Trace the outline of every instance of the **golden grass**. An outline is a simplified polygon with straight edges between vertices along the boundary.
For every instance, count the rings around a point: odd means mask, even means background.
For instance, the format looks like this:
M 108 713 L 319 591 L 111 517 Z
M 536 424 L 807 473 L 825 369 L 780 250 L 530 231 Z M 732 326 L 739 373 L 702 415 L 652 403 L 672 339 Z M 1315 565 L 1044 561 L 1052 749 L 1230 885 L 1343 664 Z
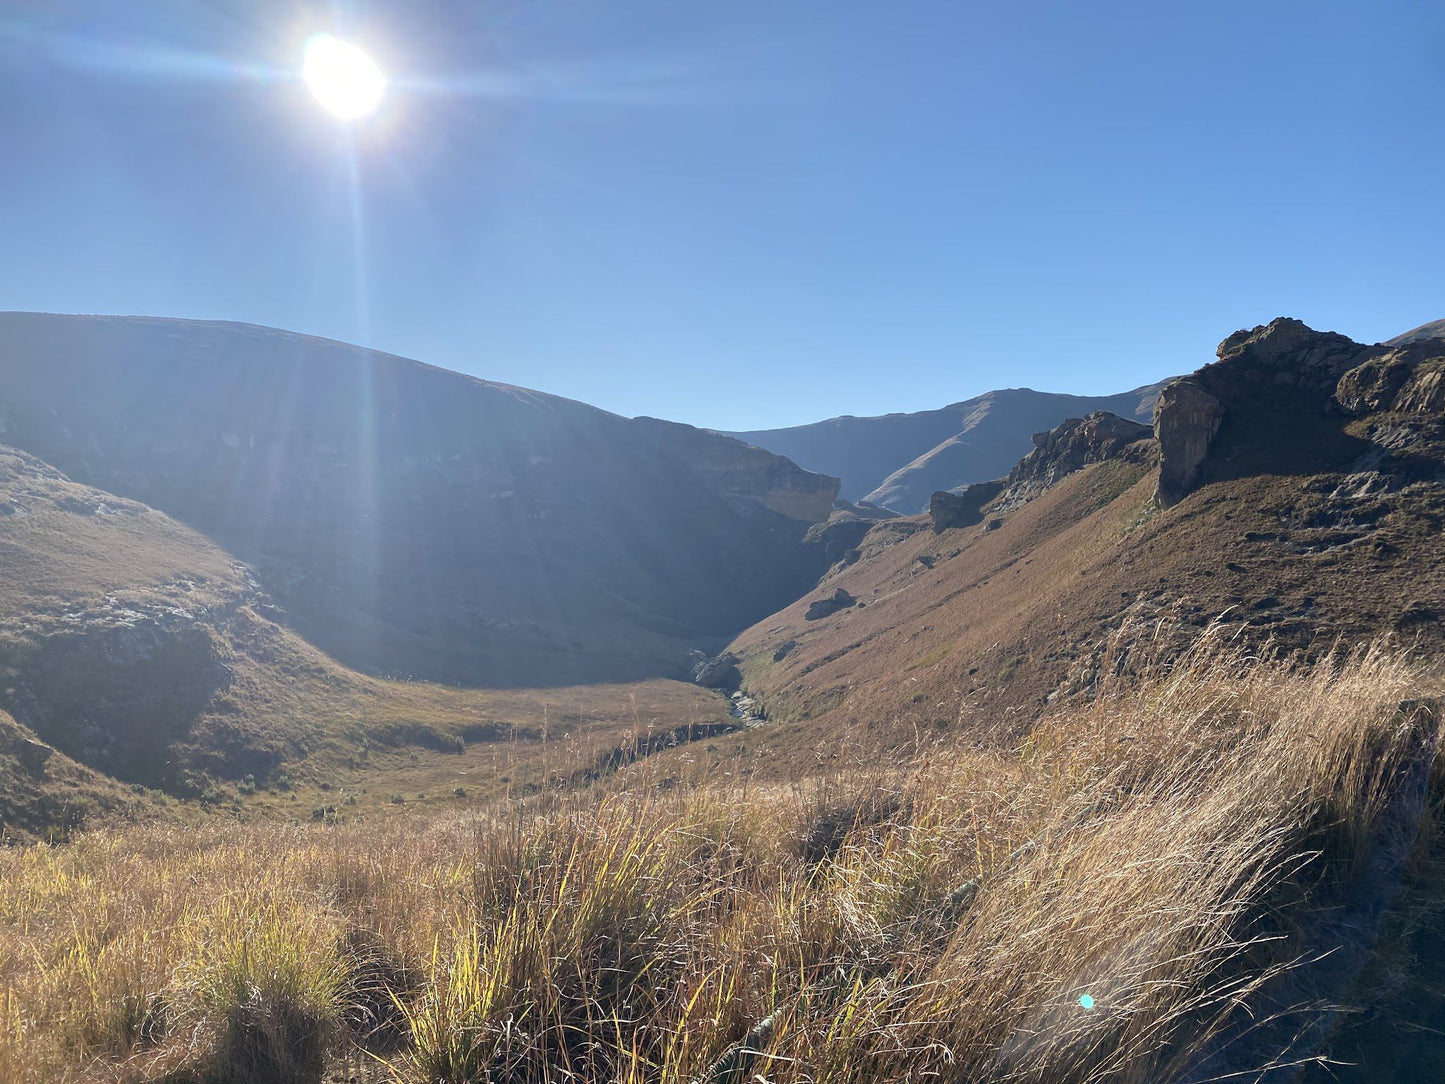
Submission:
M 602 786 L 537 795 L 470 811 L 319 825 L 148 826 L 90 833 L 65 846 L 0 852 L 0 1078 L 9 1081 L 318 1081 L 326 1069 L 404 1083 L 560 1079 L 684 1082 L 960 1080 L 1139 1083 L 1178 1077 L 1239 1029 L 1258 996 L 1301 961 L 1299 927 L 1378 847 L 1379 825 L 1394 817 L 1436 755 L 1438 719 L 1396 710 L 1421 682 L 1410 664 L 1378 647 L 1304 667 L 1252 657 L 1214 631 L 1179 659 L 1118 653 L 1092 702 L 1048 716 L 1016 750 L 940 748 L 910 764 L 774 787 L 663 778 L 657 765 L 640 762 Z

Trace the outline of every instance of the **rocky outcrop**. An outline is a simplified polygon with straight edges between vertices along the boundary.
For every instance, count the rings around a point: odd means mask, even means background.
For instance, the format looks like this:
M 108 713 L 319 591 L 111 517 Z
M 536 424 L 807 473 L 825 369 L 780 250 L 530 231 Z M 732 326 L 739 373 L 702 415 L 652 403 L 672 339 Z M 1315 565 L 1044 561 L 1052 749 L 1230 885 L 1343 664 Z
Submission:
M 1033 435 L 1035 449 L 1020 460 L 1006 479 L 1001 492 L 992 507 L 995 512 L 1007 512 L 1036 498 L 1064 478 L 1086 466 L 1121 456 L 1152 436 L 1152 429 L 1101 410 L 1081 419 L 1070 419 L 1050 431 Z
M 970 526 L 981 522 L 983 518 L 983 508 L 1003 490 L 1006 480 L 999 479 L 966 486 L 956 492 L 940 491 L 932 495 L 928 510 L 934 533 L 941 533 L 945 530 Z
M 1426 338 L 1410 341 L 1370 358 L 1341 376 L 1336 389 L 1336 399 L 1346 409 L 1357 414 L 1392 412 L 1411 414 L 1437 413 L 1445 409 L 1445 339 Z
M 884 520 L 897 518 L 897 513 L 870 505 L 838 500 L 832 513 L 825 522 L 814 524 L 804 536 L 804 545 L 820 549 L 830 566 L 840 561 L 850 562 L 858 557 L 858 546 L 875 524 Z
M 1445 406 L 1445 340 L 1413 333 L 1387 344 L 1361 345 L 1339 334 L 1314 331 L 1296 319 L 1283 318 L 1231 335 L 1220 344 L 1217 362 L 1168 385 L 1159 396 L 1156 421 L 1160 458 L 1159 502 L 1167 507 L 1208 482 L 1254 474 L 1303 474 L 1338 469 L 1379 473 L 1379 467 L 1422 436 L 1418 431 L 1396 424 L 1362 428 L 1352 420 L 1371 415 L 1438 415 Z
M 74 759 L 116 778 L 157 787 L 173 785 L 177 770 L 173 749 L 231 678 L 209 623 L 178 607 L 130 604 L 108 600 L 95 607 L 50 615 L 33 614 L 24 630 L 13 630 L 0 641 L 0 705 L 21 723 Z
M 693 682 L 704 687 L 730 692 L 737 689 L 741 682 L 741 674 L 738 668 L 740 660 L 738 656 L 729 652 L 710 658 L 700 652 L 694 652 L 694 664 L 690 675 Z
M 1192 490 L 1198 477 L 1200 467 L 1219 428 L 1223 415 L 1223 407 L 1219 400 L 1190 376 L 1171 382 L 1163 389 L 1158 399 L 1155 429 L 1160 451 L 1160 472 L 1158 491 L 1161 504 L 1172 504 Z
M 810 621 L 823 619 L 845 609 L 851 608 L 857 604 L 857 600 L 846 590 L 840 587 L 829 597 L 813 601 L 805 613 L 805 619 Z

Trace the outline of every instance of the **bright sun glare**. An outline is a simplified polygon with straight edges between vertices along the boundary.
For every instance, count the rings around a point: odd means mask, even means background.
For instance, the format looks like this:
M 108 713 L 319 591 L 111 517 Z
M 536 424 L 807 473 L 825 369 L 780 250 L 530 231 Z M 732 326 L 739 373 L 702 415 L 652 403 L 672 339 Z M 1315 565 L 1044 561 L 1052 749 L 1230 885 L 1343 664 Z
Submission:
M 342 120 L 354 120 L 372 112 L 379 103 L 386 85 L 385 77 L 373 60 L 358 47 L 327 34 L 318 34 L 309 39 L 304 49 L 303 76 L 313 94 L 324 108 Z

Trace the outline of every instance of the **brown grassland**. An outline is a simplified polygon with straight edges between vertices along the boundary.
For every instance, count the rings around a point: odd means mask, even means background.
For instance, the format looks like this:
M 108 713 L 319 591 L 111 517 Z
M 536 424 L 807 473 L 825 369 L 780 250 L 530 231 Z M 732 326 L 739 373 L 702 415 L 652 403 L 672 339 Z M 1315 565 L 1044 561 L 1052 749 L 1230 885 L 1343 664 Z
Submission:
M 1310 916 L 1345 914 L 1426 853 L 1442 790 L 1437 713 L 1399 708 L 1434 679 L 1382 645 L 1304 663 L 1250 650 L 1217 625 L 1180 656 L 1138 634 L 1117 637 L 1092 695 L 1053 707 L 1017 742 L 935 744 L 900 766 L 857 766 L 787 784 L 680 770 L 681 759 L 645 758 L 599 781 L 504 797 L 463 811 L 353 817 L 344 823 L 148 825 L 90 831 L 63 846 L 0 850 L 0 1080 L 20 1084 L 103 1081 L 253 1084 L 347 1079 L 428 1082 L 580 1080 L 649 1082 L 990 1080 L 1048 1084 L 1203 1079 L 1275 1059 L 1311 1058 L 1307 977 L 1350 960 Z

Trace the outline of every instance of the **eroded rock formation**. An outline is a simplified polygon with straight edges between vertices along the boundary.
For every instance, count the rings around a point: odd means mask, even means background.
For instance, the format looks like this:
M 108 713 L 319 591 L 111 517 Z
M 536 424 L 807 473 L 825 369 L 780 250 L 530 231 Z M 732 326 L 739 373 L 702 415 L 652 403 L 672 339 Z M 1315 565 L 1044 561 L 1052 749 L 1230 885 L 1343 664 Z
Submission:
M 982 509 L 1001 492 L 1005 484 L 1004 478 L 969 485 L 956 492 L 940 491 L 933 494 L 930 500 L 929 513 L 934 532 L 939 533 L 948 529 L 967 527 L 982 521 L 983 515 Z
M 1019 462 L 1010 473 L 992 509 L 996 512 L 1006 512 L 1033 500 L 1065 477 L 1087 466 L 1119 456 L 1152 436 L 1151 428 L 1107 412 L 1099 411 L 1080 419 L 1069 419 L 1050 431 L 1033 435 L 1034 449 Z

